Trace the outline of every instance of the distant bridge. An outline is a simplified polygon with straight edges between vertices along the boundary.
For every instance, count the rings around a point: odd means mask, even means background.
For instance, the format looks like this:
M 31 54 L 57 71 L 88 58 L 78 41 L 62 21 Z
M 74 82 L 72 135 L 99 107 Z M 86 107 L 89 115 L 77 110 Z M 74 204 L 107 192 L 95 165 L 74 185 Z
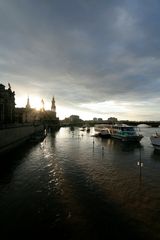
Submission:
M 160 121 L 118 121 L 128 125 L 137 126 L 141 124 L 150 125 L 148 126 L 155 127 L 159 127 L 160 125 Z
M 127 120 L 124 120 L 116 122 L 119 123 L 126 124 L 132 126 L 137 126 L 141 124 L 143 124 L 147 125 L 151 127 L 159 127 L 160 125 L 160 121 L 133 121 Z M 104 121 L 102 122 L 98 122 L 101 123 L 110 123 L 110 124 L 112 123 L 108 121 Z
M 85 125 L 94 126 L 96 124 L 112 124 L 114 123 L 107 120 L 99 121 L 87 120 L 89 121 L 84 121 L 73 123 L 74 122 L 70 123 L 62 123 L 61 121 L 60 125 L 61 127 L 65 127 L 80 126 L 78 127 Z M 151 127 L 159 127 L 160 125 L 160 121 L 133 121 L 127 120 L 123 120 L 121 121 L 117 121 L 116 123 L 126 124 L 132 126 L 137 126 L 141 124 L 143 124 L 147 125 Z
M 111 124 L 115 123 L 119 124 L 118 123 L 122 124 L 126 124 L 132 126 L 137 126 L 141 124 L 143 124 L 147 125 L 151 127 L 159 127 L 160 125 L 160 121 L 135 121 L 125 120 L 121 120 L 116 122 L 112 122 L 107 120 L 106 121 L 104 120 L 102 121 L 85 121 L 86 123 L 88 122 L 88 125 L 92 126 L 96 124 Z

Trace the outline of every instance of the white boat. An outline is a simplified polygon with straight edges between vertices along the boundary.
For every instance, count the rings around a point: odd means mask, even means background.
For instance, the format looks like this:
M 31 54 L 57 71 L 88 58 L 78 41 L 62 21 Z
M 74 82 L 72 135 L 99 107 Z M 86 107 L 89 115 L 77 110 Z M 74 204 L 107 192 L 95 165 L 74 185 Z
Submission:
M 140 142 L 143 137 L 143 135 L 138 132 L 138 128 L 131 126 L 129 126 L 125 124 L 117 124 L 113 125 L 110 125 L 109 132 L 110 130 L 111 137 L 119 139 L 124 142 L 131 142 L 129 141 L 136 142 Z
M 157 134 L 153 135 L 150 137 L 151 143 L 156 150 L 160 150 L 160 134 L 156 133 Z
M 108 124 L 96 124 L 94 127 L 95 133 L 96 131 L 96 136 L 98 136 L 102 137 L 107 138 L 111 137 L 110 131 L 108 127 Z

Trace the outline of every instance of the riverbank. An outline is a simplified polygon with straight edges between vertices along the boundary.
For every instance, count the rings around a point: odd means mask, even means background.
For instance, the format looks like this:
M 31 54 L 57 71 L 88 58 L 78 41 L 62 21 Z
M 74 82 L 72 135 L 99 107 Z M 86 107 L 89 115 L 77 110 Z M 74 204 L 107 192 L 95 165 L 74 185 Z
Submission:
M 3 128 L 0 129 L 0 154 L 7 152 L 16 147 L 20 145 L 26 141 L 34 134 L 43 130 L 44 128 L 43 124 L 35 124 L 37 125 L 31 124 L 12 124 L 14 125 L 7 126 Z

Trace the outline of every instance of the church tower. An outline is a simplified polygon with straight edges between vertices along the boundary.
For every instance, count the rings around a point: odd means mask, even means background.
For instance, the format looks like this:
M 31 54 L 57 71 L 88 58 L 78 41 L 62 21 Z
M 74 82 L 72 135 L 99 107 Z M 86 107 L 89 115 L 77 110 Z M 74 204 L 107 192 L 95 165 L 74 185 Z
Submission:
M 41 111 L 44 112 L 45 112 L 44 104 L 44 100 L 42 98 L 41 100 L 41 104 L 42 106 Z
M 53 96 L 51 104 L 51 110 L 53 118 L 56 118 L 56 109 L 55 100 Z
M 55 100 L 53 96 L 52 100 L 51 109 L 51 111 L 56 112 Z
M 31 108 L 29 98 L 28 96 L 27 100 L 26 109 L 30 109 Z

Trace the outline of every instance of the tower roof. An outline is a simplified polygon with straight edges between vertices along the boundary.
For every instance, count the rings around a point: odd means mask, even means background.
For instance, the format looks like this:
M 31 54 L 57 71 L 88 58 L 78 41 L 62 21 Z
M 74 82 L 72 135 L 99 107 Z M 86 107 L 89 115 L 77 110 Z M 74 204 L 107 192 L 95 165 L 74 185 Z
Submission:
M 28 96 L 27 101 L 26 107 L 27 109 L 31 108 L 29 98 Z
M 53 96 L 52 98 L 51 107 L 51 111 L 55 111 L 54 112 L 56 111 L 55 100 Z

